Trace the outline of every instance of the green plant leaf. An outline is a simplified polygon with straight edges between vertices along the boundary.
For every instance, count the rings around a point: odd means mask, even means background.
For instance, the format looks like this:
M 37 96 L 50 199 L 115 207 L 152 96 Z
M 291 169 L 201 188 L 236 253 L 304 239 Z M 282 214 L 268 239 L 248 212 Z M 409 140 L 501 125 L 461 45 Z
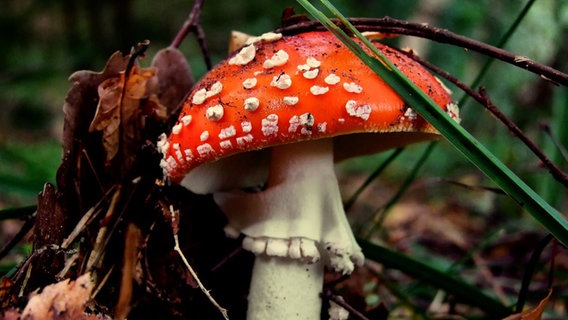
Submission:
M 379 262 L 386 267 L 399 270 L 425 283 L 428 283 L 450 294 L 455 296 L 462 301 L 477 307 L 494 317 L 499 319 L 511 314 L 511 310 L 493 298 L 487 295 L 477 288 L 469 284 L 452 277 L 441 271 L 421 262 L 389 249 L 372 243 L 366 240 L 357 239 L 366 257 L 371 260 Z

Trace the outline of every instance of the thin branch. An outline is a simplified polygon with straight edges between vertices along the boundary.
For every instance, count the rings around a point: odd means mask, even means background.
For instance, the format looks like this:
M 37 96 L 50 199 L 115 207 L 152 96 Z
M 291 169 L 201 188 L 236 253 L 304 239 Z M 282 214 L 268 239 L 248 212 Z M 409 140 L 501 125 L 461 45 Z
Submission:
M 323 293 L 323 296 L 330 301 L 334 302 L 335 303 L 346 310 L 357 319 L 364 320 L 369 320 L 369 318 L 368 318 L 349 304 L 343 299 L 339 296 L 335 295 L 330 289 L 326 289 Z
M 504 114 L 499 109 L 491 100 L 487 94 L 485 88 L 481 87 L 478 93 L 458 79 L 447 72 L 411 53 L 406 53 L 407 55 L 447 80 L 451 82 L 482 105 L 502 123 L 513 135 L 521 140 L 537 157 L 541 161 L 543 165 L 556 180 L 568 188 L 568 175 L 557 166 L 553 162 L 520 128 Z
M 200 19 L 202 8 L 204 4 L 204 0 L 196 0 L 191 11 L 183 25 L 174 38 L 170 46 L 175 48 L 179 48 L 180 44 L 184 40 L 188 33 L 192 32 L 195 33 L 196 37 L 205 60 L 206 65 L 208 70 L 212 69 L 212 64 L 208 48 L 205 39 L 205 34 L 200 24 Z
M 174 249 L 181 259 L 200 289 L 203 293 L 209 300 L 219 311 L 223 315 L 224 319 L 229 320 L 228 311 L 219 304 L 205 287 L 199 278 L 196 272 L 189 263 L 182 251 L 179 244 L 178 232 L 179 218 L 179 212 L 170 206 L 169 211 L 171 218 L 171 223 L 174 241 Z
M 11 239 L 1 248 L 0 249 L 0 260 L 4 258 L 25 236 L 33 227 L 35 223 L 35 216 L 32 216 L 28 218 L 24 224 L 12 239 Z
M 537 62 L 526 57 L 513 54 L 494 46 L 460 35 L 453 33 L 448 30 L 423 24 L 400 20 L 389 17 L 381 18 L 354 18 L 348 20 L 360 31 L 378 31 L 387 34 L 400 34 L 414 36 L 432 40 L 441 43 L 449 44 L 473 51 L 492 57 L 537 74 L 544 79 L 556 84 L 560 84 L 564 86 L 568 86 L 568 74 Z M 317 21 L 308 21 L 285 27 L 275 30 L 285 34 L 296 34 L 301 32 L 326 29 Z M 331 19 L 335 23 L 339 25 L 337 19 Z

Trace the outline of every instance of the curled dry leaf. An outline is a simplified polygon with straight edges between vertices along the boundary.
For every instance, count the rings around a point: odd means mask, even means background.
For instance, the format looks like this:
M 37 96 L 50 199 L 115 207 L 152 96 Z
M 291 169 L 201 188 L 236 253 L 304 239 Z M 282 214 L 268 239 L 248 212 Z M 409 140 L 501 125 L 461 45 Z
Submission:
M 95 171 L 102 171 L 99 162 L 104 156 L 98 140 L 93 139 L 88 131 L 89 126 L 95 113 L 98 101 L 97 89 L 100 83 L 110 78 L 119 76 L 120 72 L 125 69 L 129 61 L 128 57 L 119 52 L 115 52 L 109 59 L 103 71 L 99 72 L 84 70 L 78 71 L 72 74 L 68 80 L 74 84 L 67 94 L 63 107 L 64 117 L 64 124 L 62 137 L 63 157 L 57 172 L 57 188 L 60 195 L 58 206 L 63 210 L 63 216 L 67 217 L 71 225 L 80 219 L 79 214 L 92 206 L 98 201 L 97 197 L 100 193 L 99 183 L 93 174 L 89 164 L 84 161 L 87 156 Z M 64 230 L 65 235 L 71 230 Z
M 89 131 L 103 131 L 103 145 L 106 152 L 106 161 L 111 162 L 122 147 L 124 155 L 134 155 L 138 136 L 143 126 L 140 118 L 144 110 L 154 111 L 158 116 L 165 117 L 165 109 L 160 103 L 157 97 L 158 81 L 156 68 L 149 68 L 143 69 L 134 65 L 127 76 L 123 71 L 120 76 L 105 80 L 98 86 L 99 102 L 95 115 L 89 127 Z M 122 160 L 129 161 L 128 157 Z
M 74 281 L 66 280 L 47 286 L 38 294 L 33 295 L 28 302 L 22 314 L 21 319 L 33 320 L 40 319 L 85 319 L 85 305 L 90 296 L 93 287 L 93 283 L 90 272 L 81 276 Z
M 549 301 L 552 294 L 552 290 L 549 290 L 547 296 L 542 299 L 537 306 L 526 310 L 521 313 L 510 315 L 502 320 L 541 320 L 543 312 Z

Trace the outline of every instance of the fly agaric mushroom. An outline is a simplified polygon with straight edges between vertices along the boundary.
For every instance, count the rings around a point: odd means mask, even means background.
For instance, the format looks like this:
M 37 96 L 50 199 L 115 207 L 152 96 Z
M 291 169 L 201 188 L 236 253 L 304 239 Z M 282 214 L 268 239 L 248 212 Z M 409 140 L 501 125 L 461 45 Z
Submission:
M 355 265 L 362 265 L 364 257 L 352 233 L 344 212 L 333 164 L 344 159 L 439 137 L 439 133 L 407 105 L 387 84 L 368 68 L 329 32 L 309 32 L 291 36 L 269 33 L 249 39 L 245 46 L 215 67 L 197 84 L 185 102 L 177 123 L 169 136 L 162 135 L 157 145 L 163 156 L 161 164 L 166 178 L 197 193 L 213 193 L 216 202 L 228 217 L 228 234 L 244 233 L 243 247 L 256 255 L 249 297 L 248 319 L 319 319 L 324 266 L 343 274 L 351 273 Z M 455 120 L 459 121 L 458 109 L 441 83 L 417 63 L 398 51 L 376 42 L 376 47 Z

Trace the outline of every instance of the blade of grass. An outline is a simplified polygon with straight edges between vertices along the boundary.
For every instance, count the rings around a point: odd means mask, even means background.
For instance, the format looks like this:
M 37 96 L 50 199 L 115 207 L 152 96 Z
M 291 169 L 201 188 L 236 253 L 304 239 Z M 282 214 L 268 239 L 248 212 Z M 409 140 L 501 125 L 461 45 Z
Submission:
M 428 283 L 448 293 L 457 297 L 462 301 L 477 307 L 496 318 L 502 318 L 510 314 L 511 310 L 496 300 L 484 293 L 476 287 L 452 277 L 441 271 L 421 262 L 394 251 L 362 239 L 357 240 L 367 258 L 379 262 L 386 267 L 399 270 L 426 283 Z
M 376 57 L 372 57 L 365 52 L 362 47 L 353 40 L 326 16 L 306 0 L 297 0 L 306 10 L 323 24 L 328 30 L 334 34 L 367 65 L 375 72 L 427 121 L 433 125 L 443 136 L 471 162 L 493 181 L 512 199 L 525 209 L 564 245 L 568 247 L 568 223 L 563 216 L 545 201 L 468 132 L 453 120 L 428 97 L 424 92 L 419 89 L 350 24 L 348 20 L 327 0 L 319 0 L 352 32 L 356 35 Z

